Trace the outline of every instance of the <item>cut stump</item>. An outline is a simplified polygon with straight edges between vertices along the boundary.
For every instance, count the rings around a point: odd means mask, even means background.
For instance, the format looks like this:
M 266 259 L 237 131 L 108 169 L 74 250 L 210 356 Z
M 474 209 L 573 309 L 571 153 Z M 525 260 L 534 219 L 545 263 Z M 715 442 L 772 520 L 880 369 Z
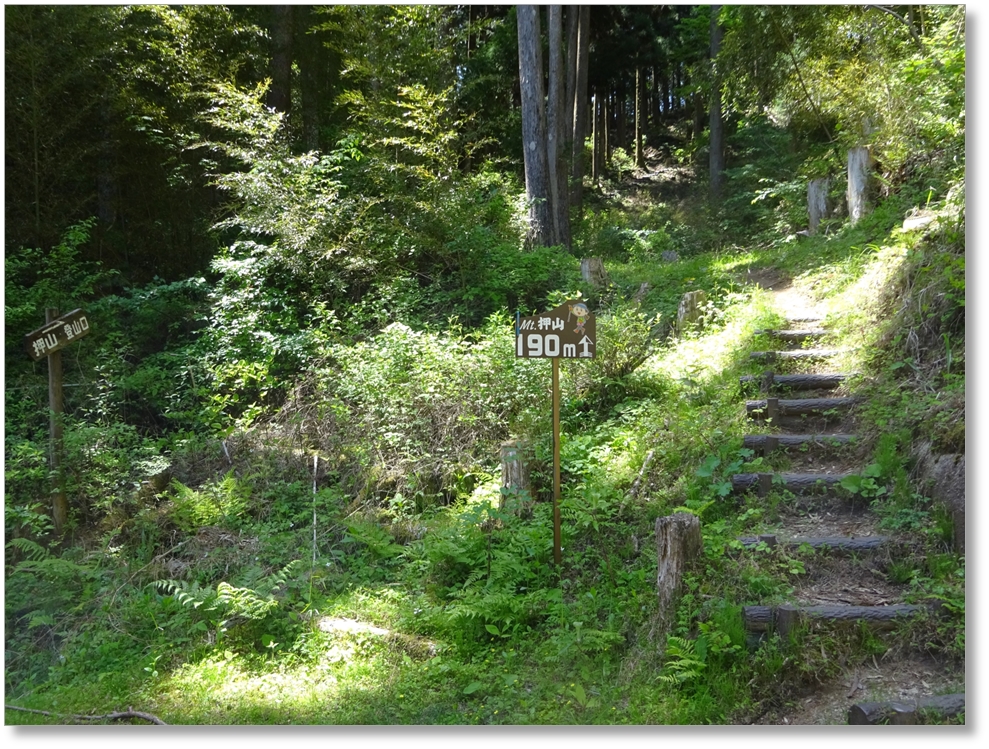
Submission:
M 672 611 L 673 598 L 691 561 L 698 557 L 703 547 L 699 517 L 689 513 L 677 513 L 657 519 L 655 529 L 657 542 L 658 560 L 657 587 L 660 606 L 660 616 L 665 620 Z

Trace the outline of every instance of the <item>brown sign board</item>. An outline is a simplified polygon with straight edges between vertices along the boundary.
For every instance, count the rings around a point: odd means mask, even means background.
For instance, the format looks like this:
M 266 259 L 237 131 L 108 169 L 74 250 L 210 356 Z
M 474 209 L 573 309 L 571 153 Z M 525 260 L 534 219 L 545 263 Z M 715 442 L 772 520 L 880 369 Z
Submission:
M 586 303 L 579 300 L 569 300 L 553 310 L 535 316 L 516 318 L 516 358 L 594 358 L 596 346 L 596 322 Z
M 89 332 L 90 327 L 86 314 L 80 309 L 76 309 L 50 322 L 25 336 L 25 346 L 30 357 L 35 361 L 45 358 L 50 354 L 63 348 Z

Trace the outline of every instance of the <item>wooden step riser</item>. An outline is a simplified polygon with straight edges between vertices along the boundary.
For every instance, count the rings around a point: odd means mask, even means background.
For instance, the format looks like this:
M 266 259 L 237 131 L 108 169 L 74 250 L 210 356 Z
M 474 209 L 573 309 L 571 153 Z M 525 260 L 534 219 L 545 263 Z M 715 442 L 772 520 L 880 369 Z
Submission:
M 756 331 L 755 335 L 766 335 L 782 342 L 794 344 L 800 344 L 809 340 L 821 338 L 826 335 L 828 331 L 818 328 L 812 329 L 763 330 Z
M 764 455 L 779 449 L 787 450 L 792 449 L 812 449 L 816 451 L 837 450 L 855 443 L 858 439 L 855 435 L 843 434 L 822 434 L 802 435 L 781 434 L 777 435 L 748 435 L 743 438 L 743 447 L 760 452 Z
M 739 378 L 740 385 L 743 389 L 757 387 L 763 392 L 782 391 L 806 391 L 811 390 L 822 391 L 833 390 L 841 386 L 847 380 L 847 375 L 841 374 L 827 374 L 823 375 L 811 374 L 776 374 L 770 371 L 757 376 L 744 376 Z
M 876 631 L 893 631 L 905 621 L 928 612 L 928 607 L 919 605 L 897 604 L 888 606 L 801 606 L 784 605 L 776 607 L 766 606 L 751 606 L 743 607 L 742 613 L 745 630 L 752 634 L 764 636 L 774 632 L 786 638 L 799 627 L 812 622 L 836 627 L 865 625 Z
M 746 410 L 749 417 L 755 419 L 777 419 L 781 417 L 804 416 L 821 416 L 826 417 L 844 413 L 861 403 L 861 399 L 856 397 L 842 397 L 838 398 L 780 399 L 774 398 L 746 401 Z
M 889 538 L 879 536 L 855 538 L 845 537 L 821 537 L 799 538 L 780 540 L 773 535 L 763 535 L 758 537 L 747 537 L 738 539 L 745 548 L 752 548 L 764 543 L 771 548 L 783 548 L 789 550 L 796 550 L 806 545 L 815 550 L 852 554 L 874 552 L 889 544 Z
M 755 491 L 761 496 L 765 496 L 770 492 L 777 489 L 782 489 L 798 495 L 824 493 L 835 489 L 843 479 L 854 474 L 789 474 L 785 473 L 777 474 L 768 473 L 754 474 L 736 474 L 731 477 L 732 493 L 737 494 Z M 780 477 L 774 482 L 774 476 Z
M 965 693 L 955 693 L 955 694 L 932 696 L 910 701 L 865 702 L 853 705 L 848 711 L 848 725 L 878 725 L 882 724 L 899 725 L 913 725 L 922 724 L 924 715 L 930 715 L 942 720 L 960 715 L 965 712 Z
M 826 349 L 804 349 L 806 350 L 754 352 L 750 354 L 750 359 L 760 363 L 770 363 L 792 361 L 800 361 L 815 362 L 824 361 L 833 357 L 840 353 L 836 350 Z

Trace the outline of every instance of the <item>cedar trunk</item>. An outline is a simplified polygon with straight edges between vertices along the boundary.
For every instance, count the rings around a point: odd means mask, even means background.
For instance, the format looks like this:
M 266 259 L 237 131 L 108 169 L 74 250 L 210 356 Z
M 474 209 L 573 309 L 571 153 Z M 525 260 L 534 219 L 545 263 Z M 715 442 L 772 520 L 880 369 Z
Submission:
M 584 143 L 587 132 L 587 122 L 589 110 L 588 99 L 589 26 L 590 10 L 589 5 L 573 6 L 579 9 L 577 20 L 576 63 L 576 79 L 574 93 L 574 111 L 572 149 L 571 212 L 579 218 L 582 214 L 584 166 Z
M 527 244 L 547 246 L 551 244 L 552 228 L 549 206 L 550 191 L 546 145 L 546 131 L 543 86 L 543 70 L 540 38 L 539 7 L 534 5 L 519 5 L 517 12 L 517 20 L 519 51 L 519 63 L 526 194 L 529 204 L 529 229 Z
M 710 27 L 710 53 L 712 64 L 712 83 L 710 113 L 710 193 L 712 201 L 719 201 L 723 190 L 725 162 L 724 155 L 724 135 L 722 111 L 721 78 L 718 72 L 717 60 L 722 38 L 722 29 L 719 23 L 720 5 L 712 5 Z

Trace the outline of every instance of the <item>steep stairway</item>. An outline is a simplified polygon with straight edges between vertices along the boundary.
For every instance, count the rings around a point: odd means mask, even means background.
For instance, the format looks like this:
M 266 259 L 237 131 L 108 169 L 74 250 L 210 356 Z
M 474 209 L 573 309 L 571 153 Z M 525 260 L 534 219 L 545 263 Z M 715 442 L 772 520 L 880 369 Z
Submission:
M 900 549 L 896 539 L 877 532 L 877 521 L 864 500 L 840 488 L 844 478 L 861 474 L 863 467 L 856 462 L 859 439 L 855 432 L 855 412 L 863 399 L 844 392 L 851 374 L 831 371 L 837 350 L 820 345 L 829 335 L 818 318 L 789 319 L 785 329 L 760 331 L 779 347 L 751 354 L 752 361 L 772 366 L 761 373 L 740 378 L 743 392 L 756 397 L 745 402 L 746 413 L 758 430 L 744 437 L 744 446 L 762 456 L 768 466 L 787 466 L 758 473 L 740 473 L 731 477 L 733 496 L 755 495 L 755 501 L 772 496 L 780 519 L 777 525 L 757 535 L 739 539 L 746 554 L 761 551 L 793 553 L 813 548 L 814 554 L 802 558 L 806 564 L 806 574 L 799 576 L 788 602 L 743 606 L 742 617 L 750 646 L 755 647 L 774 633 L 786 638 L 800 627 L 834 630 L 844 627 L 866 627 L 874 631 L 894 630 L 904 619 L 926 614 L 930 607 L 903 603 L 904 585 L 896 584 L 885 571 Z M 908 722 L 916 720 L 916 709 L 897 703 L 863 703 L 849 708 L 848 723 Z M 949 706 L 957 710 L 958 698 L 964 706 L 964 695 L 955 695 Z

